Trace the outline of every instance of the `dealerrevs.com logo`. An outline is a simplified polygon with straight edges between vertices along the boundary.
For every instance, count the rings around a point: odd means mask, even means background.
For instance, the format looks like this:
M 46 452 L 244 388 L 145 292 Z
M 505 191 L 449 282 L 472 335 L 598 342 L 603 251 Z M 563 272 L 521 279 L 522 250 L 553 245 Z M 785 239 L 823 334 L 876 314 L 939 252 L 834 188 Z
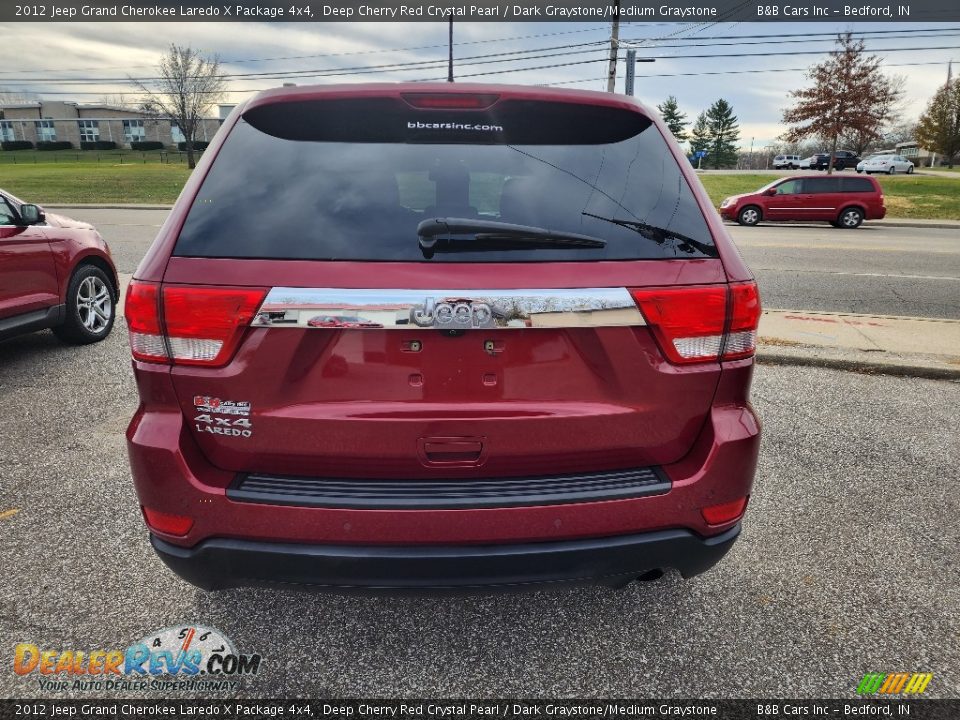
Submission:
M 503 127 L 498 125 L 474 124 L 447 122 L 442 123 L 418 122 L 407 121 L 407 129 L 448 130 L 471 131 L 496 132 L 503 132 Z
M 199 625 L 170 626 L 151 633 L 124 649 L 44 649 L 33 643 L 19 643 L 14 650 L 14 672 L 20 676 L 36 676 L 40 690 L 45 692 L 70 691 L 156 690 L 233 691 L 241 687 L 237 677 L 257 674 L 262 660 L 260 654 L 239 654 L 230 639 L 216 629 Z

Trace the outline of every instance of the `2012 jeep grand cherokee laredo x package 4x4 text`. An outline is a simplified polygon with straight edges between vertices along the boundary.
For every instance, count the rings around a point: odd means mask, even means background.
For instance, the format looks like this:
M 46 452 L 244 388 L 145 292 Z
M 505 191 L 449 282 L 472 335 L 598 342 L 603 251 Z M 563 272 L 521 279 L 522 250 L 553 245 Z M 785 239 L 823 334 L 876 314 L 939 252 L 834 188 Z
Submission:
M 760 306 L 756 285 L 689 165 L 656 114 L 630 99 L 612 94 L 492 85 L 382 84 L 286 88 L 263 92 L 235 110 L 209 148 L 129 286 L 126 311 L 140 404 L 126 434 L 134 480 L 154 548 L 173 571 L 204 589 L 286 582 L 332 588 L 407 589 L 509 586 L 570 581 L 618 585 L 672 568 L 689 577 L 712 567 L 734 543 L 751 490 L 761 430 L 748 399 Z

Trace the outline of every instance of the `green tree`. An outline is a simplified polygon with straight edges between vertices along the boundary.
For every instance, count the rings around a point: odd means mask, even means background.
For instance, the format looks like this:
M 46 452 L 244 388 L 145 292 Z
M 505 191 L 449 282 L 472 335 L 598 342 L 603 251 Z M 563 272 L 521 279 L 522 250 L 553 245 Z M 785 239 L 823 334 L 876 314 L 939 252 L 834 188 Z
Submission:
M 701 112 L 698 116 L 692 128 L 690 139 L 690 147 L 691 155 L 701 151 L 708 151 L 710 144 L 710 137 L 706 113 Z
M 687 139 L 686 127 L 689 123 L 686 119 L 686 114 L 680 111 L 677 100 L 675 96 L 670 95 L 663 103 L 657 106 L 657 108 L 670 131 L 679 144 L 683 142 Z
M 922 147 L 939 153 L 944 157 L 950 168 L 954 168 L 954 158 L 960 151 L 960 76 L 957 79 L 947 82 L 934 95 L 918 122 L 916 130 L 916 140 Z
M 812 138 L 822 138 L 830 147 L 831 161 L 828 167 L 832 173 L 832 160 L 842 135 L 854 135 L 863 140 L 879 137 L 883 128 L 895 112 L 901 84 L 880 72 L 881 59 L 875 56 L 865 56 L 863 41 L 854 41 L 850 32 L 837 36 L 837 47 L 824 62 L 811 67 L 807 74 L 812 86 L 788 93 L 794 102 L 793 107 L 783 110 L 783 121 L 790 126 L 783 138 L 791 142 Z
M 740 135 L 738 119 L 733 113 L 732 106 L 725 100 L 721 98 L 714 102 L 706 112 L 706 118 L 709 135 L 708 159 L 714 169 L 737 164 L 737 145 Z

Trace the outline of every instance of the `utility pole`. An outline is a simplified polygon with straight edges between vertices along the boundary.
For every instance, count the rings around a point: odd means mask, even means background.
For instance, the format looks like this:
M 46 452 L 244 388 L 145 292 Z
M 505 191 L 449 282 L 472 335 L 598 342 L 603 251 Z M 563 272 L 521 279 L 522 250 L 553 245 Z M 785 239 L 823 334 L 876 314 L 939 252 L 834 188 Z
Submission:
M 620 0 L 615 0 L 615 13 L 612 21 L 612 25 L 610 45 L 609 68 L 608 73 L 607 92 L 613 93 L 615 91 L 616 75 L 617 56 L 619 48 L 619 16 Z
M 449 17 L 449 22 L 448 45 L 449 49 L 448 58 L 448 75 L 447 82 L 454 83 L 453 64 L 453 13 L 451 10 Z

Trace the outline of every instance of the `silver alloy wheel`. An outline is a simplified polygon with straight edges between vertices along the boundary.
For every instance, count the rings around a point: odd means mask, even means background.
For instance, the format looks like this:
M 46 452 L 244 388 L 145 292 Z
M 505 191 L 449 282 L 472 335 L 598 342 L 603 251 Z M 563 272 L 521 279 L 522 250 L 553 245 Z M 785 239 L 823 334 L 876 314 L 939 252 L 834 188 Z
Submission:
M 741 212 L 740 218 L 743 223 L 750 225 L 756 224 L 759 220 L 759 216 L 757 210 L 753 208 L 749 208 Z
M 113 314 L 113 303 L 109 287 L 99 278 L 95 276 L 89 276 L 81 282 L 77 292 L 76 303 L 81 323 L 90 332 L 98 335 L 103 333 L 108 326 Z
M 846 227 L 851 228 L 855 228 L 861 223 L 861 217 L 859 211 L 851 209 L 844 212 L 841 217 L 841 223 Z

